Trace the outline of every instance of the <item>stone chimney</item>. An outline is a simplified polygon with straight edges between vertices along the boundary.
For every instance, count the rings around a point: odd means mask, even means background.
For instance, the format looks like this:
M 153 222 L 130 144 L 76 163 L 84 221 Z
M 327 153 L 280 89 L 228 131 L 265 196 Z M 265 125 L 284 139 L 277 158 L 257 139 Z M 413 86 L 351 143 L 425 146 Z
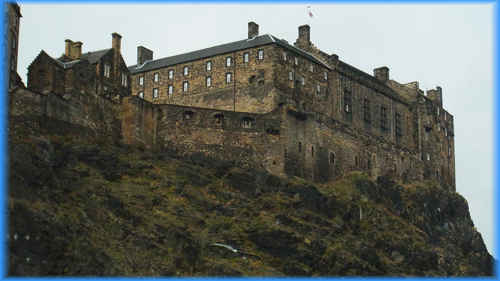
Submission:
M 74 60 L 80 58 L 82 53 L 82 45 L 83 43 L 79 41 L 77 42 L 73 42 L 72 40 L 68 39 L 66 39 L 65 42 L 65 56 L 70 58 Z
M 121 40 L 122 36 L 119 34 L 115 32 L 113 33 L 112 34 L 112 48 L 119 54 L 121 51 Z
M 152 60 L 153 58 L 153 51 L 142 46 L 138 46 L 137 49 L 137 65 L 142 65 L 145 61 Z
M 77 42 L 72 43 L 71 52 L 73 60 L 74 59 L 79 59 L 81 57 L 82 53 L 82 42 L 79 41 Z
M 73 44 L 72 40 L 68 39 L 66 39 L 65 42 L 65 56 L 67 57 L 71 57 L 71 52 L 72 44 Z
M 311 45 L 310 38 L 310 26 L 306 24 L 298 27 L 298 38 L 296 42 L 296 45 L 301 48 L 306 48 L 310 46 Z
M 389 68 L 385 66 L 377 68 L 376 68 L 372 71 L 374 71 L 374 76 L 380 81 L 384 83 L 386 83 L 389 79 Z
M 248 22 L 248 39 L 254 38 L 255 37 L 259 35 L 259 25 L 252 21 L 250 22 Z

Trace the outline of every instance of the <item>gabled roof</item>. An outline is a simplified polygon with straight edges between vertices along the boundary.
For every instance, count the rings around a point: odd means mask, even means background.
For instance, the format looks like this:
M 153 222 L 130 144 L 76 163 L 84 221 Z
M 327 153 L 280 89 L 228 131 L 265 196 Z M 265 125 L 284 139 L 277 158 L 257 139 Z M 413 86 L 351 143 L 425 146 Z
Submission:
M 90 64 L 94 64 L 96 63 L 105 55 L 110 51 L 113 49 L 111 48 L 107 49 L 105 49 L 92 52 L 88 52 L 81 55 L 80 60 L 88 60 Z
M 242 40 L 220 45 L 200 50 L 160 59 L 147 61 L 141 65 L 137 65 L 129 66 L 129 71 L 133 74 L 149 71 L 179 64 L 219 55 L 230 53 L 246 49 L 272 44 L 276 44 L 288 50 L 311 60 L 328 68 L 330 67 L 309 53 L 304 51 L 289 44 L 284 40 L 279 39 L 272 35 L 267 34 L 248 39 Z

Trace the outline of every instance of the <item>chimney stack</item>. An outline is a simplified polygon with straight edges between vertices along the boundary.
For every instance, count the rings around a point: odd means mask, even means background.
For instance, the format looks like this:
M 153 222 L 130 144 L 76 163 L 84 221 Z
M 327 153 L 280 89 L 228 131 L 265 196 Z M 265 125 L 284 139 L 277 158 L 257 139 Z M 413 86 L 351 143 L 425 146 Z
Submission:
M 81 57 L 82 51 L 82 42 L 79 41 L 77 42 L 72 43 L 72 48 L 71 52 L 73 60 L 74 59 L 79 59 Z
M 72 42 L 73 44 L 72 40 L 68 39 L 66 39 L 65 42 L 65 56 L 67 57 L 71 57 L 71 54 Z
M 299 47 L 304 49 L 310 46 L 311 45 L 310 40 L 310 26 L 306 24 L 298 27 L 298 38 L 296 43 L 298 46 Z
M 376 68 L 372 71 L 374 71 L 374 76 L 379 80 L 384 83 L 386 83 L 389 79 L 389 68 L 385 66 L 377 68 Z
M 255 37 L 259 35 L 259 25 L 252 21 L 250 22 L 248 22 L 248 39 L 254 38 Z
M 112 48 L 119 53 L 121 52 L 121 40 L 122 36 L 119 34 L 115 32 L 113 33 L 112 34 Z
M 146 61 L 154 59 L 153 58 L 153 51 L 142 46 L 138 46 L 137 49 L 137 64 L 138 66 L 141 65 Z

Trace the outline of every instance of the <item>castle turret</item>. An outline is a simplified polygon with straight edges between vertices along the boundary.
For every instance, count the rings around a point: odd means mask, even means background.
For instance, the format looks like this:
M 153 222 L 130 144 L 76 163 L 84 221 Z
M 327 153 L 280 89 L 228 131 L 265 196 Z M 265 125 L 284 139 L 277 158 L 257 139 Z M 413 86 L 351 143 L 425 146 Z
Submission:
M 310 26 L 306 24 L 298 27 L 298 37 L 295 43 L 295 45 L 299 47 L 300 48 L 306 49 L 311 45 L 310 38 Z
M 428 98 L 435 102 L 438 106 L 442 107 L 442 88 L 438 86 L 437 85 L 436 89 L 432 89 L 427 91 L 426 93 Z

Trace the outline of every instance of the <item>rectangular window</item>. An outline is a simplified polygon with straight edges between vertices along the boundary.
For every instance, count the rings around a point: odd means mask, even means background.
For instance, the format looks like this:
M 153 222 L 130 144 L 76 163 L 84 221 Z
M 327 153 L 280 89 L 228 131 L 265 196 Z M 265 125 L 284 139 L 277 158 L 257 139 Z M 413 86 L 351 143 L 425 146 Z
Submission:
M 386 107 L 382 106 L 381 105 L 380 118 L 380 127 L 382 132 L 388 131 L 387 130 L 387 111 Z
M 301 77 L 301 85 L 304 86 L 305 84 L 305 78 L 303 77 Z
M 127 87 L 128 82 L 127 75 L 124 73 L 121 74 L 122 81 L 122 85 L 123 87 Z
M 430 161 L 431 158 L 429 153 L 426 153 L 426 157 L 427 161 Z
M 211 86 L 211 77 L 209 76 L 207 77 L 206 78 L 206 86 L 209 87 Z
M 350 114 L 352 111 L 352 101 L 351 92 L 347 90 L 344 90 L 344 111 L 348 114 Z
M 206 71 L 211 71 L 212 69 L 212 62 L 210 61 L 209 60 L 206 64 Z
M 189 73 L 189 67 L 187 66 L 185 66 L 183 70 L 184 76 L 187 76 Z
M 264 58 L 264 50 L 260 49 L 262 50 L 258 50 L 258 58 L 259 60 L 263 60 Z
M 168 77 L 171 81 L 174 77 L 174 70 L 169 70 L 168 75 Z
M 298 59 L 296 56 L 294 60 L 295 65 L 298 65 L 299 63 Z
M 144 78 L 145 77 L 141 76 L 139 78 L 139 85 L 142 86 L 144 85 Z
M 328 79 L 328 73 L 326 72 L 324 72 L 324 80 L 327 81 Z
M 445 111 L 444 115 L 444 119 L 446 122 L 447 118 L 447 113 Z
M 321 88 L 319 84 L 318 83 L 316 89 L 317 87 L 316 91 L 317 89 L 317 94 L 320 94 L 321 92 Z
M 287 61 L 287 53 L 285 52 L 283 52 L 282 56 L 283 54 L 283 60 L 286 61 Z
M 111 69 L 109 64 L 105 64 L 104 67 L 104 76 L 108 78 L 110 77 L 110 69 Z
M 184 81 L 183 84 L 183 92 L 187 92 L 189 89 L 189 83 L 188 81 Z
M 293 73 L 291 70 L 289 73 L 289 80 L 292 81 L 293 81 Z
M 244 53 L 243 57 L 244 61 L 244 63 L 248 63 L 249 61 L 249 53 Z
M 364 121 L 369 124 L 371 123 L 371 115 L 370 104 L 370 100 L 366 98 L 365 97 L 363 104 Z
M 141 92 L 143 91 L 139 92 L 138 96 L 142 99 L 144 98 L 143 92 Z
M 168 94 L 170 98 L 173 94 L 173 85 L 169 85 L 168 88 Z
M 401 117 L 400 113 L 397 113 L 396 111 L 395 118 L 395 133 L 397 138 L 401 137 L 402 135 Z
M 231 83 L 232 75 L 231 73 L 226 73 L 226 83 Z
M 437 107 L 437 113 L 436 111 L 438 118 L 440 115 L 440 109 L 441 108 Z
M 154 73 L 154 81 L 155 83 L 159 82 L 159 73 Z
M 226 67 L 230 67 L 232 63 L 232 58 L 231 57 L 227 57 L 226 60 Z
M 153 91 L 153 98 L 155 98 L 155 99 L 159 97 L 159 95 L 158 88 L 154 88 Z
M 312 63 L 309 68 L 310 72 L 314 72 L 314 66 Z
M 444 128 L 445 134 L 445 136 L 448 136 L 448 132 L 446 127 Z

